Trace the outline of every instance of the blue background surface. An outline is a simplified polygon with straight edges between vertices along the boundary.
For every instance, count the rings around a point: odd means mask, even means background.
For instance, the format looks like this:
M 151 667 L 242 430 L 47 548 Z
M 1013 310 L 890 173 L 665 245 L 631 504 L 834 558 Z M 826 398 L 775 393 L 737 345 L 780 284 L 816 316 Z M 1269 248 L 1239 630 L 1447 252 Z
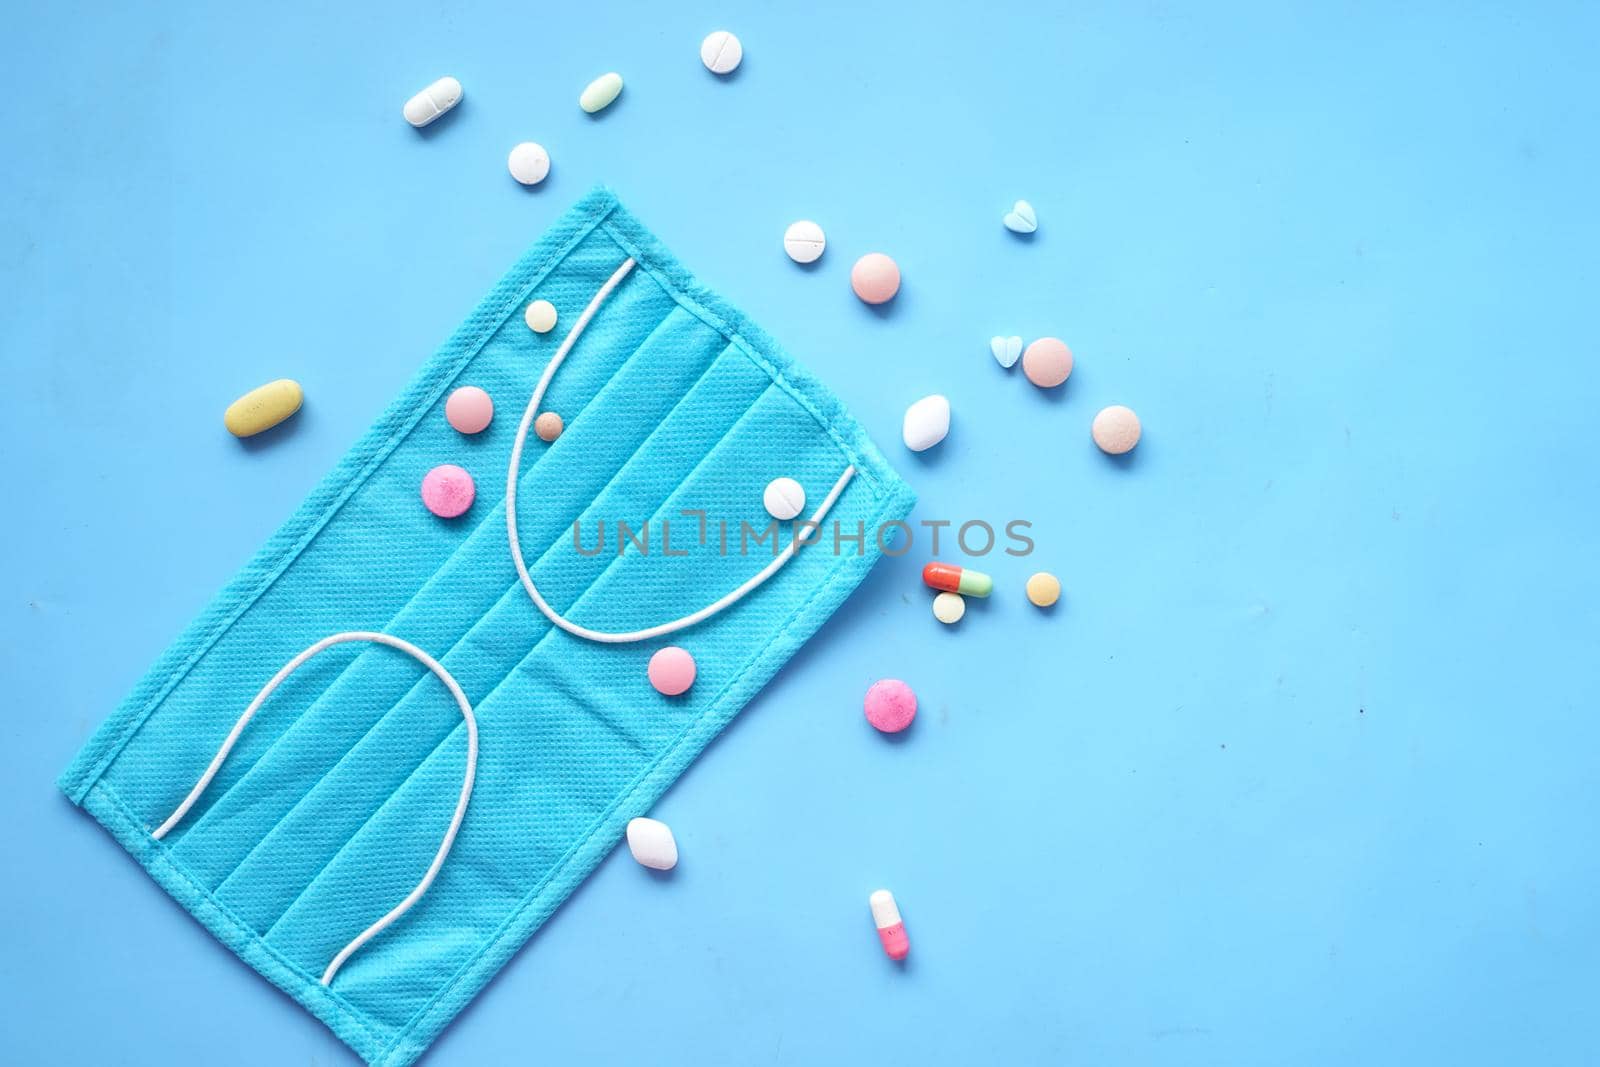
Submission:
M 0 643 L 7 706 L 0 783 L 12 869 L 0 885 L 6 1056 L 25 1063 L 354 1063 L 331 1034 L 220 947 L 52 786 L 54 777 L 161 650 L 290 511 L 521 251 L 584 190 L 603 180 L 678 254 L 836 388 L 922 494 L 917 518 L 1033 522 L 1033 558 L 990 557 L 998 592 L 952 631 L 935 624 L 917 574 L 929 544 L 886 563 L 662 801 L 684 862 L 662 879 L 616 852 L 437 1043 L 427 1063 L 1585 1063 L 1600 1057 L 1592 1013 L 1600 939 L 1597 753 L 1600 387 L 1595 335 L 1598 17 L 1576 5 L 1062 5 L 990 4 L 548 7 L 524 5 L 31 5 L 8 16 L 0 75 L 0 453 L 8 469 Z M 221 429 L 221 409 L 241 391 L 280 375 L 303 381 L 308 404 L 286 429 L 242 447 Z M 1047 396 L 987 355 L 993 333 L 1064 336 L 1079 358 L 1067 387 Z M 923 710 L 903 741 L 885 741 L 861 719 L 860 694 L 881 675 L 910 680 Z M 951 438 L 923 458 L 897 444 L 903 407 L 935 390 L 953 399 Z M 1093 412 L 1118 401 L 1140 411 L 1147 437 L 1128 461 L 1108 461 L 1087 438 Z M 849 264 L 873 249 L 898 258 L 906 285 L 885 314 L 849 294 Z M 903 970 L 882 958 L 865 907 L 880 884 L 898 894 L 914 946 Z M 464 81 L 463 107 L 420 135 L 399 118 L 401 102 L 443 72 Z M 721 81 L 698 64 L 700 37 L 722 26 L 744 38 L 745 67 Z M 810 271 L 783 258 L 782 229 L 803 216 L 827 228 L 829 253 Z M 528 138 L 551 150 L 551 179 L 527 191 L 505 175 L 506 150 Z M 574 106 L 584 83 L 611 68 L 628 79 L 621 102 L 595 119 Z M 1056 571 L 1068 592 L 1053 614 L 1030 608 L 1020 586 L 1035 568 Z M 1041 230 L 1022 241 L 998 222 L 1019 195 L 1036 205 Z

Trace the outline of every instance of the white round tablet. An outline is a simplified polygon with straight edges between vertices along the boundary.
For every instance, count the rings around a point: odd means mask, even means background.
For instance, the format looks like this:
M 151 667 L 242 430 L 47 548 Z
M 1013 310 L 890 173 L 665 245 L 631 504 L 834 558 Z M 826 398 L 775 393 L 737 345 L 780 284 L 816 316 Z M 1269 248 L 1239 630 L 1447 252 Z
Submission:
M 787 229 L 784 236 L 784 249 L 791 259 L 798 263 L 809 264 L 820 258 L 825 250 L 825 234 L 821 227 L 813 221 L 802 220 L 792 223 Z
M 507 163 L 509 172 L 515 180 L 524 185 L 536 185 L 544 180 L 550 170 L 550 158 L 544 147 L 534 142 L 524 142 L 515 146 L 509 154 Z
M 719 75 L 725 75 L 736 69 L 742 61 L 742 45 L 738 37 L 727 31 L 719 30 L 713 32 L 703 40 L 700 51 L 701 60 L 708 70 Z
M 541 334 L 549 332 L 556 324 L 558 317 L 557 309 L 548 301 L 541 298 L 530 303 L 525 310 L 525 321 L 529 328 L 535 332 Z
M 952 625 L 958 622 L 964 617 L 965 609 L 965 600 L 961 595 L 947 591 L 938 593 L 934 598 L 932 606 L 933 613 L 938 621 L 947 625 Z
M 804 489 L 795 479 L 788 477 L 780 477 L 770 482 L 764 491 L 764 504 L 767 511 L 775 518 L 781 521 L 788 521 L 801 514 L 805 506 L 806 496 Z

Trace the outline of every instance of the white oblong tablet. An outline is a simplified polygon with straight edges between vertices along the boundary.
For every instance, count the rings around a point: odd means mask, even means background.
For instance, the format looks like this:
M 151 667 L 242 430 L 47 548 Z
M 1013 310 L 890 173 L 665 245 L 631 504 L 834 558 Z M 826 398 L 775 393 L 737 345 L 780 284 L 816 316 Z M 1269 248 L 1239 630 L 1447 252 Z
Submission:
M 665 823 L 649 818 L 634 818 L 627 824 L 626 831 L 627 842 L 634 859 L 645 867 L 658 870 L 671 870 L 678 860 L 678 851 L 673 833 Z
M 800 515 L 805 506 L 806 496 L 803 486 L 791 477 L 779 477 L 768 484 L 764 492 L 764 505 L 769 514 L 781 521 L 788 521 Z
M 946 397 L 936 394 L 919 400 L 907 409 L 903 424 L 903 441 L 909 449 L 920 452 L 932 447 L 944 439 L 948 432 L 950 421 L 950 404 Z
M 737 36 L 727 31 L 719 30 L 713 32 L 703 40 L 700 51 L 702 61 L 706 68 L 715 74 L 724 75 L 736 69 L 742 61 L 742 44 Z
M 438 79 L 409 99 L 403 107 L 403 115 L 412 126 L 420 128 L 428 125 L 457 105 L 461 99 L 463 91 L 460 82 L 454 77 L 447 76 Z
M 535 185 L 544 180 L 550 170 L 550 159 L 546 150 L 539 144 L 532 142 L 524 142 L 515 146 L 509 154 L 507 163 L 509 172 L 515 180 L 524 185 Z
M 809 220 L 800 220 L 791 224 L 785 231 L 784 240 L 785 251 L 796 263 L 807 264 L 814 262 L 822 256 L 826 243 L 824 231 L 817 223 Z
M 587 113 L 594 114 L 609 106 L 618 96 L 624 87 L 622 77 L 617 72 L 609 72 L 592 81 L 583 91 L 579 99 L 580 107 Z

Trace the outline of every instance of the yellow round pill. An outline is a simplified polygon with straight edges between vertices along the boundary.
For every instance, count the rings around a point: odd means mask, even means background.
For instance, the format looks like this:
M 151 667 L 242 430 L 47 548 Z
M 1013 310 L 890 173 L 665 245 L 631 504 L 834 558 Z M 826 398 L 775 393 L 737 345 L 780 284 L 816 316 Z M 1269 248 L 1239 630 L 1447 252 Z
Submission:
M 1054 575 L 1047 572 L 1038 572 L 1031 576 L 1026 582 L 1026 595 L 1031 603 L 1042 608 L 1050 607 L 1058 601 L 1061 590 L 1060 582 Z
M 949 592 L 941 592 L 933 599 L 933 615 L 942 623 L 949 625 L 959 622 L 965 614 L 965 600 L 960 594 Z
M 247 393 L 229 405 L 224 414 L 224 423 L 229 432 L 240 438 L 249 437 L 262 432 L 282 422 L 299 410 L 304 398 L 299 383 L 289 379 L 280 379 L 261 386 Z

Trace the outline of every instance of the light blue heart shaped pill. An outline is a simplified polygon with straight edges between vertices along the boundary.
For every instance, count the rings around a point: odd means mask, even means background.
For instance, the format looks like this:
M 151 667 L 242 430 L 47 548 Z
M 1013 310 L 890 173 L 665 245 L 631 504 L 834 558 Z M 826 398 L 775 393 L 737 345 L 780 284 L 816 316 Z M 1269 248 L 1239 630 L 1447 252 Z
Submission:
M 1033 208 L 1030 203 L 1025 200 L 1017 200 L 1011 210 L 1003 218 L 1003 223 L 1009 230 L 1021 234 L 1028 234 L 1034 232 L 1037 228 L 1037 219 Z
M 1002 367 L 1009 369 L 1016 364 L 1023 350 L 1023 342 L 1020 336 L 996 336 L 991 339 L 991 352 Z

